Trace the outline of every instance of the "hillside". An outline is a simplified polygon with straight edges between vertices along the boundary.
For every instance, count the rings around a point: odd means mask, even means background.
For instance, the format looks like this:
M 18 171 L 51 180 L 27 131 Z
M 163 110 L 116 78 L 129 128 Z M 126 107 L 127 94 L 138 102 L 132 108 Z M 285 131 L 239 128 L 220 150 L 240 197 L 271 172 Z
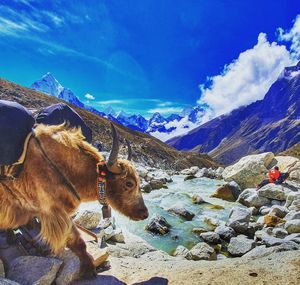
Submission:
M 300 143 L 296 144 L 290 148 L 278 154 L 281 155 L 288 156 L 292 156 L 297 158 L 300 159 Z
M 212 160 L 208 155 L 188 152 L 181 152 L 146 134 L 138 132 L 117 124 L 121 139 L 126 138 L 131 142 L 133 150 L 133 160 L 147 163 L 149 165 L 155 167 L 160 167 L 166 169 L 175 169 L 179 170 L 193 165 L 197 165 L 200 167 L 216 167 L 217 163 Z M 15 101 L 29 108 L 38 110 L 49 105 L 60 102 L 66 102 L 59 99 L 31 89 L 21 86 L 0 78 L 0 99 Z M 102 143 L 106 149 L 110 149 L 111 142 L 110 131 L 110 121 L 100 116 L 70 104 L 82 117 L 90 128 L 92 129 L 94 142 L 98 141 Z M 120 151 L 126 152 L 125 148 Z
M 191 150 L 208 153 L 215 159 L 224 164 L 229 164 L 248 154 L 270 151 L 277 153 L 285 150 L 291 147 L 300 141 L 300 62 L 297 66 L 287 67 L 282 73 L 278 79 L 270 88 L 263 100 L 257 101 L 245 107 L 241 107 L 228 114 L 218 117 L 202 125 L 183 136 L 177 137 L 167 141 L 168 144 L 180 150 Z

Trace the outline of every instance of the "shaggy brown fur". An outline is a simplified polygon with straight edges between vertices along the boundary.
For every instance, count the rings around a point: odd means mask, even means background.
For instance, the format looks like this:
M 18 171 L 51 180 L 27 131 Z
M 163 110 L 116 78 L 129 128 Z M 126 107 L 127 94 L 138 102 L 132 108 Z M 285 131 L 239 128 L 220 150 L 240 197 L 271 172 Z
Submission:
M 17 180 L 0 182 L 0 229 L 7 229 L 16 228 L 27 223 L 34 217 L 38 217 L 41 223 L 41 236 L 47 242 L 54 253 L 58 253 L 67 246 L 78 255 L 81 261 L 81 269 L 83 274 L 87 275 L 94 271 L 92 263 L 86 251 L 86 247 L 70 217 L 76 210 L 80 203 L 62 181 L 60 176 L 51 167 L 43 155 L 34 136 L 29 143 L 23 170 Z M 60 170 L 77 191 L 82 202 L 97 201 L 97 164 L 104 158 L 95 148 L 86 142 L 80 130 L 76 129 L 66 129 L 64 125 L 54 126 L 39 125 L 35 130 L 36 137 L 40 140 L 43 148 L 50 159 Z M 107 180 L 107 201 L 114 208 L 134 220 L 144 219 L 149 215 L 141 194 L 139 180 L 135 170 L 129 161 L 118 159 L 118 163 L 123 170 L 121 175 L 109 173 Z

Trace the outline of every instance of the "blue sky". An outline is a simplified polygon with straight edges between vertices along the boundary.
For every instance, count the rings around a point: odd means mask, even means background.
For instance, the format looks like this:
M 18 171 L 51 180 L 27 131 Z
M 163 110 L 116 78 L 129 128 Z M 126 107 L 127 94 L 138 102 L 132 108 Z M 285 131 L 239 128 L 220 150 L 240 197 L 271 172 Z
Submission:
M 49 71 L 57 78 L 62 85 L 73 90 L 82 101 L 87 100 L 84 95 L 91 94 L 89 104 L 100 109 L 110 105 L 118 110 L 122 109 L 128 112 L 138 112 L 147 116 L 156 111 L 166 114 L 180 111 L 183 107 L 200 103 L 207 103 L 217 115 L 260 98 L 278 74 L 284 65 L 294 62 L 298 59 L 297 43 L 298 37 L 296 24 L 300 10 L 299 0 L 253 0 L 249 1 L 231 0 L 184 1 L 166 0 L 121 1 L 113 0 L 68 1 L 0 0 L 0 76 L 20 84 L 27 86 Z M 236 73 L 242 78 L 237 79 L 243 87 L 248 86 L 254 92 L 241 93 L 241 86 L 231 87 Z M 248 65 L 252 71 L 251 76 L 241 76 L 239 70 L 246 70 Z M 252 87 L 263 79 L 268 83 L 255 90 Z M 275 59 L 271 62 L 262 61 L 262 54 Z M 262 69 L 255 69 L 256 65 L 262 65 Z M 237 102 L 231 106 L 232 100 Z

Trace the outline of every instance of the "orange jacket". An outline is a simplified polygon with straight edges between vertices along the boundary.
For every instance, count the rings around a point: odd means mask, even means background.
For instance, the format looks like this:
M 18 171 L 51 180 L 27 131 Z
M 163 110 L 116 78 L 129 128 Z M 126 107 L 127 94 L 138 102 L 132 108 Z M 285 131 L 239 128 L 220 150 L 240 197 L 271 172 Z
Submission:
M 280 176 L 281 174 L 282 173 L 278 170 L 273 169 L 268 172 L 269 180 L 270 183 L 274 183 Z

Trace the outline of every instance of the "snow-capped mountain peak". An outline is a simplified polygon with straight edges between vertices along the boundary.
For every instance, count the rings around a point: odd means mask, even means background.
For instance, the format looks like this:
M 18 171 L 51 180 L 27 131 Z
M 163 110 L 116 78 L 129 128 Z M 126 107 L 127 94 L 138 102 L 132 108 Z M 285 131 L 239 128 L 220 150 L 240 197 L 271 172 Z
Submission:
M 32 89 L 48 94 L 53 96 L 58 97 L 60 93 L 63 89 L 63 87 L 57 80 L 50 72 L 48 72 L 44 75 L 43 75 L 41 79 L 34 82 L 31 86 Z

